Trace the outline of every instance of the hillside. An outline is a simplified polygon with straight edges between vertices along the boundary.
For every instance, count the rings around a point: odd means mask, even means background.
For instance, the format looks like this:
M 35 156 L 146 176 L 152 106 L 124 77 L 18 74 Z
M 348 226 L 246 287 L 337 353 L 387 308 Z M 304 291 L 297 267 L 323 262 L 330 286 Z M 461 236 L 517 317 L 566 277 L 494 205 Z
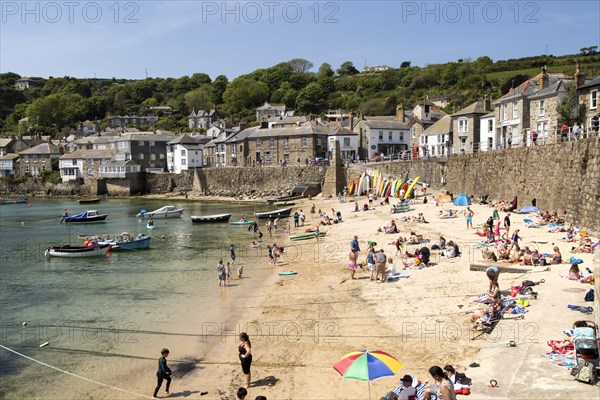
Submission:
M 0 130 L 3 134 L 32 133 L 63 135 L 78 127 L 80 122 L 89 120 L 101 122 L 108 115 L 147 115 L 149 107 L 170 106 L 175 111 L 170 115 L 162 115 L 156 128 L 177 131 L 187 131 L 187 117 L 193 109 L 217 109 L 232 122 L 254 122 L 255 108 L 266 101 L 284 104 L 298 113 L 318 115 L 328 109 L 343 109 L 367 115 L 392 115 L 397 104 L 410 105 L 419 99 L 448 94 L 456 94 L 447 111 L 467 105 L 486 94 L 496 99 L 512 86 L 539 73 L 542 66 L 548 66 L 548 71 L 574 75 L 576 62 L 580 63 L 582 72 L 589 78 L 600 75 L 600 56 L 593 47 L 580 54 L 557 56 L 552 55 L 493 61 L 485 55 L 475 60 L 463 60 L 420 67 L 404 62 L 401 67 L 379 72 L 360 73 L 350 62 L 344 62 L 335 72 L 331 65 L 324 63 L 313 72 L 313 65 L 309 60 L 295 59 L 262 69 L 258 69 L 230 81 L 223 74 L 212 80 L 207 74 L 199 73 L 178 78 L 149 78 L 141 80 L 75 78 L 71 77 L 30 78 L 37 83 L 35 88 L 19 91 L 13 85 L 21 76 L 12 72 L 0 74 Z M 19 126 L 18 121 L 27 116 L 30 122 Z

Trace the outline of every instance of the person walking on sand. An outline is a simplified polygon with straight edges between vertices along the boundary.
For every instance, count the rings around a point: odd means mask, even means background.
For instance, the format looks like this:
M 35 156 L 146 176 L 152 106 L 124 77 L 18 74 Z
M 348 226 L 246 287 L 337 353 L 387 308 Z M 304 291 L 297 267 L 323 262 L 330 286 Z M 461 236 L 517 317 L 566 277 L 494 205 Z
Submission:
M 511 224 L 510 217 L 510 213 L 507 213 L 507 214 L 504 219 L 504 227 L 505 231 L 503 235 L 502 234 L 502 238 L 505 238 L 507 241 L 509 238 L 510 228 Z
M 220 260 L 217 266 L 218 277 L 219 281 L 219 286 L 226 286 L 226 272 L 225 267 L 223 263 L 223 260 Z
M 243 279 L 244 266 L 242 264 L 238 269 L 238 277 L 239 279 Z
M 152 397 L 157 398 L 158 390 L 162 387 L 163 379 L 167 381 L 165 389 L 165 393 L 167 396 L 171 394 L 169 391 L 172 378 L 171 379 L 172 370 L 168 367 L 166 358 L 168 357 L 169 353 L 169 349 L 163 348 L 161 351 L 161 356 L 158 362 L 157 379 L 157 384 Z
M 236 256 L 235 252 L 235 248 L 234 244 L 231 244 L 230 246 L 230 250 L 231 264 L 234 264 Z
M 280 217 L 276 217 L 274 221 L 273 222 L 273 228 L 275 233 L 277 233 L 279 218 Z
M 467 228 L 468 230 L 469 228 L 473 229 L 473 225 L 472 222 L 474 214 L 474 213 L 470 208 L 468 206 L 465 212 Z
M 239 336 L 240 344 L 238 348 L 239 352 L 239 357 L 241 364 L 243 373 L 245 376 L 245 383 L 244 388 L 249 388 L 251 381 L 251 366 L 252 360 L 251 343 L 248 334 L 245 332 L 241 332 Z
M 355 235 L 350 243 L 351 250 L 353 247 L 357 253 L 361 251 L 359 246 L 358 237 L 359 236 Z
M 354 275 L 355 275 L 357 264 L 356 266 L 357 253 L 355 248 L 354 247 L 350 250 L 349 255 L 349 259 L 348 266 L 350 273 L 351 279 L 356 279 Z
M 272 222 L 270 218 L 266 221 L 265 225 L 269 235 L 269 238 L 272 238 Z
M 231 266 L 229 262 L 227 262 L 225 269 L 226 282 L 229 282 L 231 279 Z

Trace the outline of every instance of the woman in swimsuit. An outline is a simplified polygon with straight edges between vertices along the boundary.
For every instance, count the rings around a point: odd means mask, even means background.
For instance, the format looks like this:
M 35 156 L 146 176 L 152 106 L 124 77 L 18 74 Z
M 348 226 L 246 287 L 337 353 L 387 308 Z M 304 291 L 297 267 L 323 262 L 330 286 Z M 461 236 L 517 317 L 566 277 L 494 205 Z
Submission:
M 456 396 L 453 384 L 441 367 L 437 366 L 432 366 L 429 370 L 430 375 L 434 378 L 438 386 L 437 393 L 437 400 L 456 400 Z
M 241 362 L 242 370 L 244 374 L 246 379 L 245 388 L 249 388 L 251 380 L 251 372 L 250 370 L 252 361 L 251 344 L 249 337 L 246 332 L 241 332 L 239 338 L 241 343 L 239 346 L 239 358 Z

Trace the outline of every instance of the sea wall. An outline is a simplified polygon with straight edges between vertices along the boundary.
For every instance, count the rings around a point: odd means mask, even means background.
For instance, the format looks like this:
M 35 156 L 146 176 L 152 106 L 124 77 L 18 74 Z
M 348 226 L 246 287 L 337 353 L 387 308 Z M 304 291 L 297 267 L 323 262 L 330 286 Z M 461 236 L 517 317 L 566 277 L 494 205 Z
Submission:
M 475 153 L 438 160 L 389 162 L 378 164 L 351 164 L 347 169 L 347 176 L 356 177 L 366 171 L 378 169 L 386 176 L 402 177 L 407 173 L 412 177 L 419 176 L 433 188 L 444 189 L 455 194 L 462 193 L 478 195 L 488 194 L 490 199 L 499 199 L 510 200 L 517 194 L 520 207 L 530 204 L 534 197 L 537 201 L 537 206 L 545 210 L 556 210 L 565 215 L 568 221 L 581 225 L 596 234 L 600 234 L 600 218 L 598 218 L 600 207 L 600 144 L 597 137 L 579 141 L 540 146 L 508 149 L 500 151 Z

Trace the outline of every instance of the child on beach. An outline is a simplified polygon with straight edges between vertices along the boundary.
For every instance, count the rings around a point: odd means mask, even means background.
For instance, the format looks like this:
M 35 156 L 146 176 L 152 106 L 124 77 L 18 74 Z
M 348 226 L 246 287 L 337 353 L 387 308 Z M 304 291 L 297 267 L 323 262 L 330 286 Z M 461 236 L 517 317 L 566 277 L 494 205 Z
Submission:
M 231 280 L 231 269 L 230 262 L 227 262 L 227 264 L 225 270 L 226 280 L 229 281 Z
M 242 264 L 238 269 L 238 278 L 241 279 L 243 278 L 243 271 L 244 267 Z
M 220 260 L 217 267 L 218 276 L 219 282 L 219 286 L 226 286 L 226 274 L 225 267 L 223 264 L 223 260 Z
M 171 379 L 172 370 L 168 367 L 166 358 L 168 357 L 169 353 L 169 349 L 163 348 L 161 351 L 161 356 L 158 363 L 157 380 L 157 385 L 152 396 L 157 399 L 157 395 L 160 388 L 162 386 L 163 380 L 167 380 L 165 391 L 166 396 L 170 395 L 169 390 L 172 378 Z

